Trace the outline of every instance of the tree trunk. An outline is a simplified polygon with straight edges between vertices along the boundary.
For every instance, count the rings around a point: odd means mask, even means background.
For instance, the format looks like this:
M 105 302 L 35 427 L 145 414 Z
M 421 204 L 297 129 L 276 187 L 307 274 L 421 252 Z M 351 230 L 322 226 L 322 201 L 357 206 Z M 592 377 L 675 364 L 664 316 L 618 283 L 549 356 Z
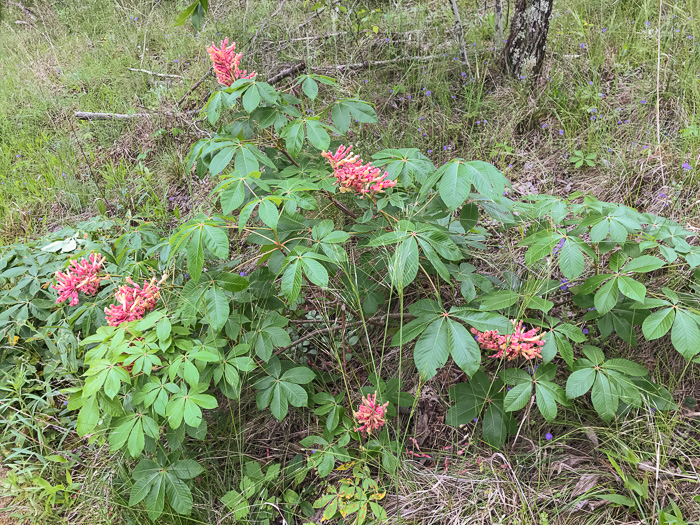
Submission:
M 503 37 L 502 6 L 503 0 L 495 0 L 495 26 L 494 45 L 494 49 L 496 53 L 497 53 L 501 46 Z
M 503 54 L 505 67 L 508 73 L 514 76 L 538 76 L 544 59 L 546 43 L 553 3 L 553 0 L 516 0 L 514 14 L 509 35 Z

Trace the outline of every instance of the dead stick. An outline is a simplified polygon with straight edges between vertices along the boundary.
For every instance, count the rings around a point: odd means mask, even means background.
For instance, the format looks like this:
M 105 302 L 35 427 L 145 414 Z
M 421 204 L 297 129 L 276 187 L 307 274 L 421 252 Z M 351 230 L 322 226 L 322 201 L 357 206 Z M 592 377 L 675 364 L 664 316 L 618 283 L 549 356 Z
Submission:
M 325 9 L 325 6 L 319 9 L 311 16 L 305 21 L 298 25 L 297 29 L 300 29 L 309 23 L 316 17 L 320 15 Z
M 20 10 L 27 16 L 32 20 L 36 20 L 36 16 L 28 9 L 23 5 L 21 3 L 12 1 L 8 1 L 9 5 L 10 5 L 14 6 Z
M 297 64 L 283 70 L 274 76 L 267 80 L 267 84 L 273 85 L 277 83 L 281 80 L 298 72 L 303 71 L 306 67 L 306 65 L 303 61 Z
M 131 68 L 127 68 L 128 70 L 136 72 L 139 72 L 155 76 L 167 78 L 173 78 L 182 79 L 183 77 L 179 75 L 158 73 L 151 71 L 143 69 Z
M 129 120 L 137 118 L 149 118 L 152 116 L 147 113 L 123 114 L 113 113 L 91 112 L 76 111 L 74 114 L 77 119 L 82 120 Z
M 182 104 L 190 94 L 198 88 L 207 78 L 211 72 L 211 67 L 183 96 L 177 103 L 178 108 Z
M 181 115 L 188 116 L 197 112 L 197 109 L 184 112 L 172 112 L 168 111 L 157 113 L 143 113 L 125 114 L 113 113 L 93 112 L 75 111 L 74 116 L 80 120 L 130 120 L 138 118 L 149 118 L 159 114 L 170 116 L 176 116 Z
M 396 63 L 410 61 L 428 61 L 440 58 L 438 55 L 431 55 L 429 56 L 425 56 L 401 57 L 389 60 L 375 61 L 368 61 L 356 63 L 344 64 L 340 64 L 329 66 L 321 66 L 310 68 L 313 70 L 321 71 L 334 70 L 359 69 Z

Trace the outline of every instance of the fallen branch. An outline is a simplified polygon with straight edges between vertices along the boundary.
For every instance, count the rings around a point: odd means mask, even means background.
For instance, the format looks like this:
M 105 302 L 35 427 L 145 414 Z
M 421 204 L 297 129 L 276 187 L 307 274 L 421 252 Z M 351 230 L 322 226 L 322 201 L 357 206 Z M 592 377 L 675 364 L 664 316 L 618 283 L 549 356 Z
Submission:
M 323 66 L 313 67 L 312 69 L 316 71 L 325 71 L 332 70 L 341 71 L 351 69 L 360 69 L 385 65 L 409 61 L 430 61 L 441 57 L 437 55 L 426 56 L 400 57 L 393 59 L 377 61 L 368 61 L 356 63 L 343 64 L 339 64 L 331 66 Z
M 170 116 L 185 115 L 191 115 L 197 112 L 199 110 L 190 110 L 192 111 L 180 112 L 171 112 L 169 111 L 157 113 L 145 113 L 123 114 L 115 113 L 93 112 L 76 111 L 74 115 L 77 119 L 90 121 L 95 120 L 129 120 L 141 118 L 149 118 L 159 114 Z
M 267 82 L 268 84 L 273 85 L 277 83 L 281 80 L 285 78 L 293 75 L 298 72 L 302 71 L 306 68 L 306 64 L 303 62 L 297 64 L 283 70 L 271 78 Z
M 173 78 L 182 79 L 183 77 L 179 75 L 158 73 L 151 71 L 143 69 L 131 68 L 127 68 L 128 70 L 136 72 L 139 72 L 155 76 L 167 78 Z
M 15 7 L 20 10 L 27 16 L 32 20 L 36 20 L 37 18 L 30 10 L 20 3 L 9 0 L 8 0 L 8 4 Z
M 182 104 L 191 93 L 195 90 L 210 76 L 212 69 L 210 68 L 183 96 L 177 103 L 178 108 Z
M 77 119 L 82 120 L 130 120 L 138 118 L 150 118 L 152 114 L 146 113 L 124 114 L 96 112 L 90 112 L 76 111 L 74 114 Z

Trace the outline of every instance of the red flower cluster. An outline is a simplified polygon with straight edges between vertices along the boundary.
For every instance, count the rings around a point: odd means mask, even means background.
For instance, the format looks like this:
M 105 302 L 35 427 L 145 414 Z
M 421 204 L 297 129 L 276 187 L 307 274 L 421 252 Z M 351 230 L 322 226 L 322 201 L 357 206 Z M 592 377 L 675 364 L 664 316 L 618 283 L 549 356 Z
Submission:
M 397 182 L 390 180 L 386 180 L 388 173 L 381 174 L 381 170 L 375 167 L 370 163 L 362 165 L 362 159 L 357 155 L 349 155 L 353 146 L 346 147 L 342 144 L 333 155 L 329 151 L 321 153 L 329 162 L 334 171 L 334 175 L 341 192 L 348 192 L 353 191 L 362 197 L 364 194 L 373 193 L 381 193 L 387 188 L 395 186 Z
M 499 335 L 498 330 L 486 331 L 482 333 L 474 328 L 470 331 L 476 335 L 476 340 L 481 348 L 487 350 L 494 350 L 497 352 L 488 357 L 496 358 L 500 358 L 505 355 L 508 361 L 521 357 L 525 359 L 530 360 L 541 356 L 541 348 L 546 342 L 541 339 L 544 334 L 536 335 L 540 328 L 533 328 L 524 332 L 522 326 L 522 321 L 510 320 L 515 329 L 515 333 L 506 335 Z
M 130 277 L 125 278 L 128 284 L 119 288 L 115 295 L 117 305 L 112 304 L 110 307 L 105 309 L 108 324 L 111 326 L 117 326 L 122 323 L 140 319 L 144 316 L 146 312 L 152 310 L 157 304 L 159 297 L 159 289 L 158 285 L 162 283 L 165 277 L 157 284 L 156 279 L 154 276 L 150 282 L 144 281 L 143 287 L 139 287 Z
M 207 51 L 213 63 L 213 67 L 218 79 L 219 83 L 226 86 L 231 86 L 237 79 L 252 79 L 258 74 L 254 71 L 249 73 L 245 70 L 241 71 L 238 67 L 243 53 L 235 54 L 236 45 L 234 41 L 229 47 L 227 37 L 222 42 L 219 49 L 213 44 L 209 47 L 207 47 Z
M 74 306 L 79 303 L 78 292 L 82 292 L 87 295 L 91 296 L 96 294 L 102 280 L 98 275 L 105 258 L 98 254 L 92 253 L 88 259 L 82 258 L 79 262 L 74 260 L 70 261 L 70 268 L 64 273 L 58 270 L 55 275 L 58 286 L 52 285 L 59 293 L 57 304 L 61 303 L 70 298 L 69 306 Z
M 353 430 L 369 434 L 374 430 L 378 430 L 386 423 L 385 418 L 387 408 L 389 403 L 387 402 L 383 405 L 376 402 L 377 392 L 372 395 L 368 394 L 367 397 L 362 399 L 362 404 L 353 415 L 361 425 Z

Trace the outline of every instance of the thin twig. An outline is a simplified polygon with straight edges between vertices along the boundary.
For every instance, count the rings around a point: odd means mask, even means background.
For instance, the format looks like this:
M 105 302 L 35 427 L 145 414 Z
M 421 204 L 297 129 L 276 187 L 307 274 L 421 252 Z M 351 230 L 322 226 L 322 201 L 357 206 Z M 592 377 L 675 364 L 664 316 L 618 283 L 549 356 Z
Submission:
M 25 15 L 29 17 L 30 19 L 35 20 L 37 19 L 35 15 L 27 8 L 23 5 L 21 3 L 8 0 L 8 4 L 13 6 L 17 8 L 22 11 Z
M 441 57 L 437 55 L 432 55 L 428 56 L 417 56 L 399 57 L 394 59 L 377 61 L 368 61 L 356 63 L 340 64 L 329 66 L 320 66 L 311 68 L 312 70 L 319 71 L 324 71 L 335 70 L 340 71 L 350 69 L 360 69 L 409 61 L 430 61 Z
M 341 328 L 341 325 L 334 325 L 332 326 L 323 328 L 315 330 L 298 339 L 294 341 L 289 345 L 280 348 L 276 353 L 276 355 L 297 345 L 318 335 L 328 333 Z M 352 325 L 362 323 L 361 322 L 349 323 Z
M 280 12 L 286 1 L 287 0 L 282 0 L 277 8 L 263 23 L 253 37 L 248 43 L 248 47 L 251 47 L 259 35 L 266 26 L 270 20 L 276 16 Z
M 150 118 L 152 114 L 146 113 L 122 114 L 115 113 L 93 112 L 76 111 L 74 114 L 77 119 L 82 120 L 129 120 L 137 118 Z
M 535 397 L 534 392 L 531 396 L 531 398 L 530 403 L 524 415 L 517 432 L 512 444 L 513 448 L 514 447 L 517 441 L 523 425 L 528 418 L 532 407 L 534 403 L 535 399 Z
M 334 323 L 330 326 L 315 330 L 296 340 L 289 345 L 278 349 L 276 355 L 301 343 L 316 336 L 344 328 L 341 320 L 341 324 L 336 324 Z M 370 324 L 375 324 L 379 322 L 385 321 L 390 318 L 395 318 L 399 316 L 403 317 L 405 319 L 410 319 L 416 317 L 409 314 L 388 314 L 382 316 L 365 320 L 360 320 L 351 322 L 345 324 L 345 327 L 349 327 L 361 325 L 365 323 Z
M 319 9 L 311 16 L 306 20 L 300 24 L 298 25 L 297 29 L 300 29 L 311 22 L 314 18 L 321 14 L 325 9 L 325 6 Z
M 150 118 L 159 113 L 145 113 L 123 114 L 115 113 L 93 112 L 75 111 L 74 116 L 80 120 L 130 120 L 138 118 Z M 170 116 L 187 115 L 191 115 L 197 112 L 197 109 L 184 112 L 172 112 L 168 111 L 160 112 L 161 114 Z
M 91 179 L 101 194 L 103 199 L 104 203 L 107 204 L 106 191 L 98 182 L 93 171 L 92 166 L 87 157 L 84 151 L 81 143 L 78 139 L 76 131 L 71 120 L 68 120 L 72 132 L 75 140 L 87 166 Z
M 179 75 L 158 73 L 151 71 L 143 69 L 131 68 L 127 68 L 128 70 L 136 72 L 139 72 L 155 76 L 167 78 L 173 78 L 182 79 L 183 77 Z
M 140 64 L 142 67 L 145 57 L 146 43 L 149 25 L 151 20 L 151 16 L 156 7 L 160 4 L 161 0 L 157 0 L 152 7 L 147 18 L 146 17 L 146 22 L 144 30 L 144 36 L 143 40 L 141 58 Z
M 183 96 L 177 103 L 178 108 L 182 104 L 190 94 L 198 88 L 210 75 L 212 70 L 211 71 L 211 67 Z
M 326 195 L 336 207 L 342 211 L 347 215 L 354 219 L 358 218 L 357 214 L 353 212 L 343 204 L 337 200 L 328 192 L 326 192 Z
M 390 313 L 380 317 L 367 319 L 366 322 L 369 324 L 375 324 L 383 320 L 390 319 L 413 319 L 416 317 L 409 313 Z M 330 322 L 325 319 L 293 319 L 289 321 L 295 324 L 327 324 Z M 339 322 L 338 320 L 331 321 L 331 324 L 335 324 Z
M 267 84 L 273 85 L 285 78 L 293 75 L 298 72 L 303 71 L 306 67 L 306 62 L 300 62 L 281 71 L 272 77 L 267 80 Z

